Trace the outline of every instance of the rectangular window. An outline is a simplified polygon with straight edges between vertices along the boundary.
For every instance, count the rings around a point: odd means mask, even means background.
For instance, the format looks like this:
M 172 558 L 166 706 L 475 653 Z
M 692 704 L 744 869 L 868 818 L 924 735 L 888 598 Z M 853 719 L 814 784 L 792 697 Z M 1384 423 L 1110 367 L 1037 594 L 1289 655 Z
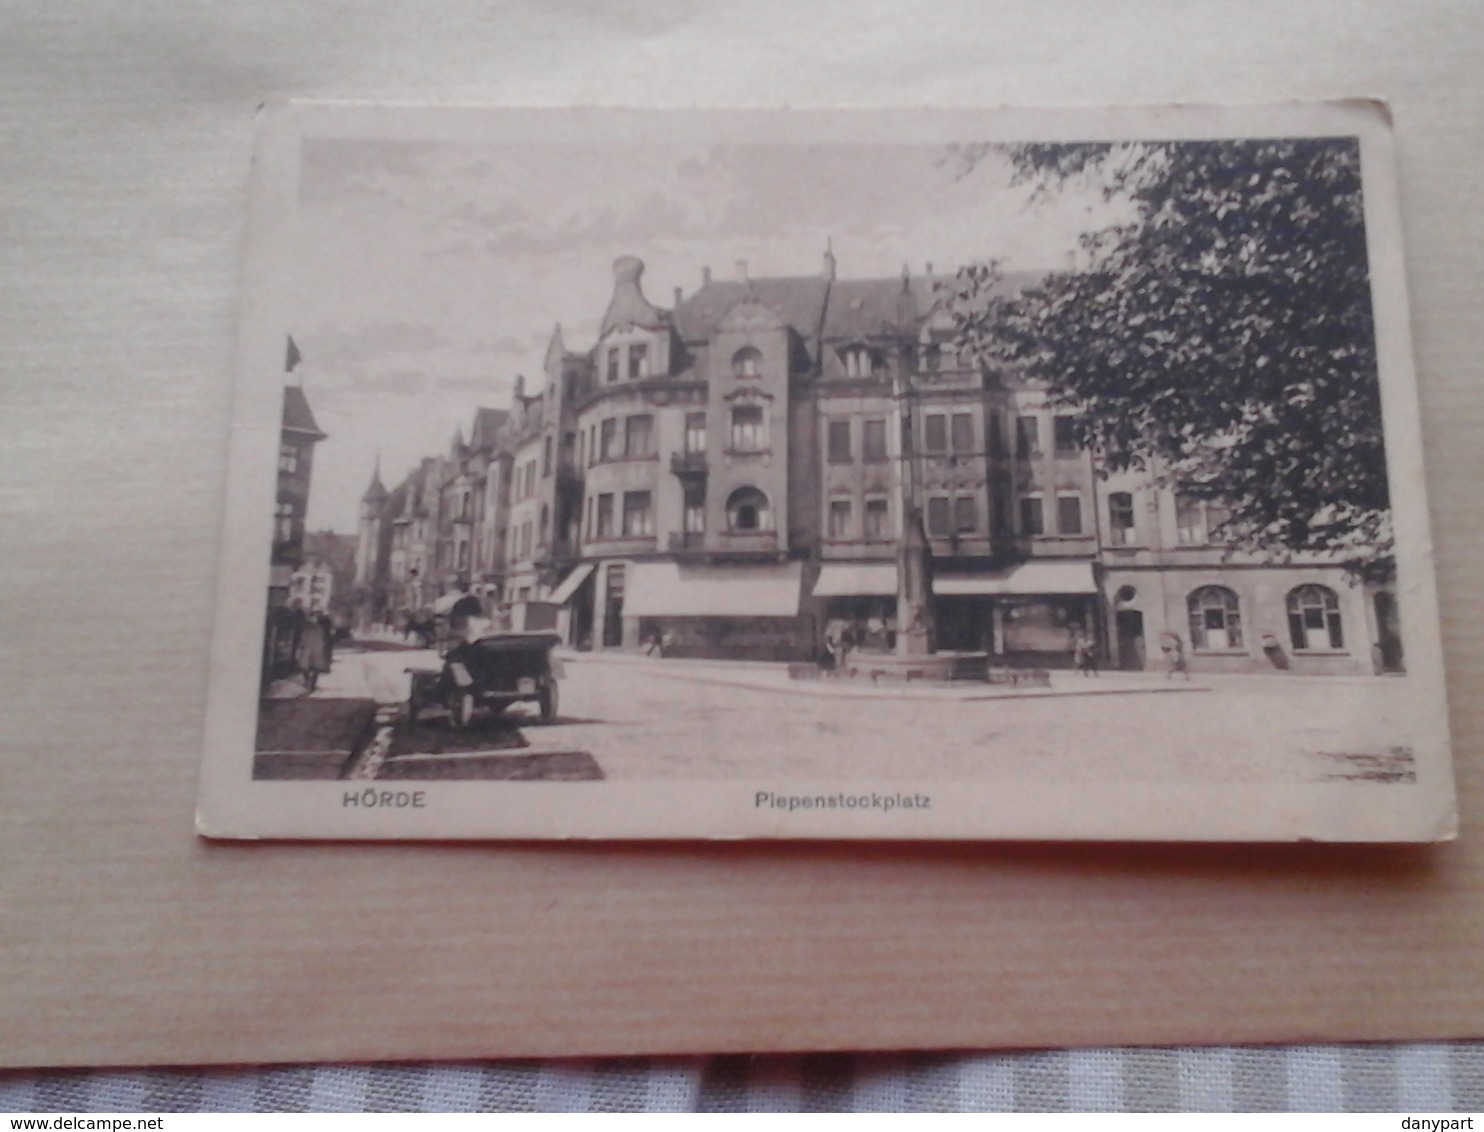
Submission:
M 1039 421 L 1037 417 L 1029 415 L 1023 415 L 1016 418 L 1016 443 L 1017 455 L 1022 458 L 1036 457 L 1041 455 Z
M 627 537 L 649 537 L 653 535 L 653 522 L 650 491 L 624 493 L 623 501 L 623 534 Z
M 702 412 L 688 412 L 685 419 L 685 452 L 693 454 L 705 453 L 706 449 L 706 414 Z
M 1001 456 L 1004 452 L 1004 448 L 1000 414 L 998 411 L 989 411 L 986 420 L 986 446 L 988 453 L 992 456 Z
M 278 468 L 280 472 L 292 474 L 297 472 L 299 460 L 299 449 L 293 445 L 285 444 L 281 446 Z
M 1065 535 L 1076 535 L 1082 533 L 1082 500 L 1080 495 L 1058 495 L 1057 500 L 1057 517 L 1058 533 Z
M 847 419 L 842 420 L 832 420 L 828 422 L 828 459 L 830 463 L 851 463 L 851 422 Z
M 924 421 L 924 449 L 928 452 L 945 452 L 948 446 L 947 419 L 944 414 L 927 414 Z
M 1116 492 L 1109 495 L 1109 540 L 1112 545 L 1123 546 L 1132 544 L 1135 540 L 1135 522 L 1133 496 L 1128 492 Z
M 543 478 L 551 476 L 552 470 L 553 446 L 553 439 L 550 435 L 544 438 L 543 448 L 542 467 L 542 474 Z
M 614 533 L 614 495 L 610 493 L 606 493 L 598 495 L 597 513 L 597 538 L 611 538 Z
M 617 347 L 612 347 L 607 351 L 606 360 L 606 378 L 608 382 L 616 382 L 619 377 L 619 368 L 620 352 Z
M 638 343 L 629 345 L 628 352 L 628 378 L 633 379 L 640 379 L 648 376 L 648 349 L 647 344 Z
M 834 499 L 829 502 L 828 527 L 829 537 L 833 539 L 846 539 L 850 537 L 852 505 L 849 499 Z
M 766 444 L 762 406 L 752 405 L 736 406 L 732 411 L 731 443 L 734 450 L 744 452 L 764 451 Z
M 885 539 L 890 537 L 889 524 L 889 502 L 883 498 L 866 499 L 864 515 L 864 537 L 868 539 Z
M 888 458 L 886 436 L 886 421 L 882 419 L 868 419 L 863 422 L 863 440 L 862 445 L 864 462 L 885 462 Z
M 951 420 L 951 436 L 952 448 L 955 453 L 972 453 L 975 449 L 973 420 L 972 413 L 953 413 Z
M 684 485 L 684 505 L 683 528 L 686 534 L 699 534 L 705 531 L 705 484 L 691 481 Z
M 1020 502 L 1020 533 L 1024 536 L 1030 537 L 1043 535 L 1044 530 L 1043 502 L 1039 496 L 1024 496 Z
M 590 541 L 594 536 L 595 532 L 594 523 L 594 496 L 588 496 L 586 502 L 586 536 Z
M 976 498 L 972 496 L 959 496 L 954 499 L 954 527 L 958 534 L 972 533 L 978 530 L 978 506 Z
M 1204 545 L 1207 540 L 1206 536 L 1204 508 L 1201 501 L 1187 496 L 1177 495 L 1175 500 L 1176 512 L 1177 537 L 1180 545 Z
M 950 502 L 948 497 L 933 497 L 928 500 L 927 533 L 930 538 L 948 538 L 951 533 Z
M 615 458 L 615 444 L 617 437 L 617 418 L 610 418 L 601 422 L 599 438 L 599 460 L 607 461 Z
M 1074 420 L 1070 415 L 1055 415 L 1053 419 L 1054 442 L 1055 452 L 1058 457 L 1067 457 L 1075 455 L 1079 448 L 1075 435 Z
M 626 457 L 637 458 L 649 456 L 652 452 L 652 417 L 646 414 L 630 416 L 625 420 L 624 452 Z

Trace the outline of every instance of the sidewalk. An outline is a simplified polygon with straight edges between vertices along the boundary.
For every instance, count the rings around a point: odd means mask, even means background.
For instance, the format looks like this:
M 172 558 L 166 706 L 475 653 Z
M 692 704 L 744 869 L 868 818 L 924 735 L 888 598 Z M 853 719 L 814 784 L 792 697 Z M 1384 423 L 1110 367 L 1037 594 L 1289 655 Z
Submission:
M 795 679 L 790 676 L 788 663 L 721 659 L 663 658 L 626 653 L 596 652 L 559 651 L 563 663 L 574 667 L 611 664 L 642 667 L 661 679 L 820 698 L 844 698 L 918 700 L 957 702 L 1144 693 L 1209 692 L 1213 687 L 1204 680 L 1171 680 L 1161 673 L 1110 672 L 1088 677 L 1072 671 L 1052 671 L 1049 687 L 1016 686 L 973 681 L 922 683 L 893 679 L 876 682 L 861 678 L 839 678 L 823 674 L 817 679 Z

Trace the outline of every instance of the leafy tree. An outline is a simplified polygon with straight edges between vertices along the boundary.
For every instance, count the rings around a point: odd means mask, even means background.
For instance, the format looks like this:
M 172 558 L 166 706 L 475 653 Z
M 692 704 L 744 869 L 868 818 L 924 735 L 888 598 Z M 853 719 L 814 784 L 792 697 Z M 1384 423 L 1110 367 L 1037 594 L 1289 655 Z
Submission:
M 1391 532 L 1357 141 L 1348 137 L 1151 143 L 1018 145 L 1007 150 L 1017 180 L 1045 195 L 1084 181 L 1128 205 L 1132 219 L 1083 236 L 1088 269 L 1060 272 L 1016 296 L 1003 295 L 994 263 L 960 269 L 949 298 L 960 342 L 987 362 L 1007 365 L 1046 385 L 1053 403 L 1074 409 L 1081 440 L 1098 452 L 1105 470 L 1146 469 L 1165 485 L 1227 506 L 1232 517 L 1218 533 L 1233 545 L 1280 558 L 1299 552 L 1337 553 L 1355 572 L 1376 577 L 1390 570 Z M 992 147 L 968 145 L 955 153 L 964 173 L 974 168 Z

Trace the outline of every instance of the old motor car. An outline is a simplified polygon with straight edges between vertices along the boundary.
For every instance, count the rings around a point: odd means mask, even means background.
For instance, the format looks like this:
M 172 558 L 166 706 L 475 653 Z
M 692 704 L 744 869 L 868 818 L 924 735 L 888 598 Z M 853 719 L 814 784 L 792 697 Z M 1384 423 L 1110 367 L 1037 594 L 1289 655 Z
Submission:
M 513 703 L 525 701 L 538 705 L 540 723 L 554 722 L 558 708 L 558 680 L 561 674 L 559 661 L 551 655 L 560 638 L 553 632 L 495 632 L 457 643 L 446 652 L 441 671 L 413 671 L 408 709 L 409 719 L 416 720 L 429 709 L 443 708 L 455 727 L 466 728 L 481 708 L 496 716 Z

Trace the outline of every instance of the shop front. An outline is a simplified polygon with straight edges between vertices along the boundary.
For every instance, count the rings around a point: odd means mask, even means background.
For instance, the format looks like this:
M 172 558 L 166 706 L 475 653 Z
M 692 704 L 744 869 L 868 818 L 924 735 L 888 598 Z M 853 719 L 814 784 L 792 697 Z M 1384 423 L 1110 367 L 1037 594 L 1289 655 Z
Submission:
M 797 563 L 758 565 L 687 565 L 671 562 L 638 562 L 628 569 L 622 616 L 634 639 L 647 651 L 670 657 L 714 658 L 781 661 L 805 659 L 813 655 L 814 619 L 800 615 L 802 567 Z
M 1072 666 L 1076 639 L 1082 634 L 1098 642 L 1097 593 L 1091 562 L 1026 562 L 1002 570 L 944 573 L 933 578 L 934 609 L 941 650 L 986 651 L 994 663 L 1017 667 L 1051 668 Z M 1098 644 L 1099 655 L 1106 651 Z
M 830 563 L 821 567 L 813 592 L 820 605 L 825 640 L 850 641 L 856 648 L 885 652 L 893 648 L 896 629 L 898 578 L 897 566 L 890 562 Z

